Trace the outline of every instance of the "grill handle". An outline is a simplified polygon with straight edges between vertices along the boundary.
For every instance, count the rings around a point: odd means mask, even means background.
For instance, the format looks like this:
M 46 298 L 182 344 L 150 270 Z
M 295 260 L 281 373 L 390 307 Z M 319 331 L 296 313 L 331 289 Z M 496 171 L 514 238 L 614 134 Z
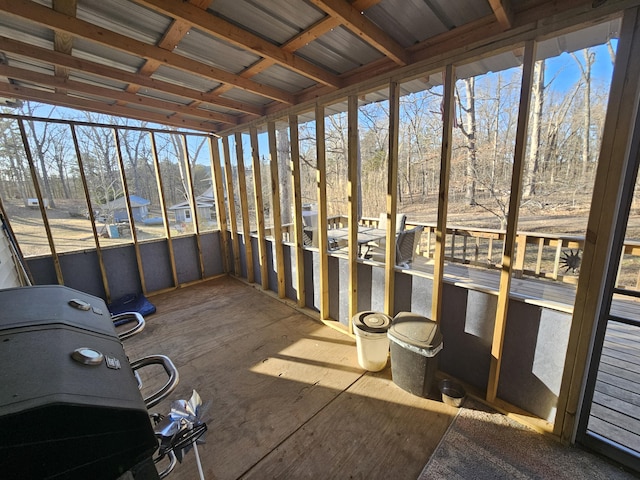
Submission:
M 167 356 L 161 355 L 151 355 L 134 361 L 131 364 L 131 368 L 135 371 L 146 366 L 158 364 L 162 366 L 169 377 L 166 384 L 161 389 L 145 398 L 144 399 L 147 409 L 148 409 L 156 405 L 170 394 L 176 387 L 179 381 L 179 376 L 178 371 L 173 363 Z
M 158 473 L 160 479 L 164 479 L 168 475 L 171 473 L 177 464 L 177 460 L 176 456 L 173 451 L 168 451 L 165 456 L 156 458 L 154 458 L 154 462 L 157 466 L 159 462 L 162 458 L 167 457 L 169 461 L 168 466 L 162 471 Z
M 129 329 L 118 334 L 119 339 L 122 341 L 142 331 L 145 326 L 145 322 L 144 318 L 140 313 L 136 312 L 127 312 L 122 314 L 112 315 L 112 321 L 116 327 L 130 323 L 135 322 L 136 324 L 135 326 Z

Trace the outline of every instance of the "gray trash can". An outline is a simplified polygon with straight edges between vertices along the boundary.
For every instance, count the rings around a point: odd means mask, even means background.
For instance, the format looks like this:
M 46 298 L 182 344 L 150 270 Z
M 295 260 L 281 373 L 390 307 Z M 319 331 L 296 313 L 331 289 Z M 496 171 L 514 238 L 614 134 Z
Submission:
M 389 341 L 387 332 L 391 323 L 391 318 L 383 313 L 372 311 L 364 311 L 356 314 L 353 318 L 353 325 L 356 338 L 357 355 L 359 364 L 363 369 L 371 371 L 379 371 L 385 368 L 388 362 L 389 348 Z
M 423 397 L 428 396 L 433 384 L 437 367 L 437 355 L 443 345 L 443 340 L 437 323 L 423 316 L 408 312 L 400 312 L 394 318 L 388 333 L 391 350 L 391 369 L 393 381 L 401 388 L 413 394 Z

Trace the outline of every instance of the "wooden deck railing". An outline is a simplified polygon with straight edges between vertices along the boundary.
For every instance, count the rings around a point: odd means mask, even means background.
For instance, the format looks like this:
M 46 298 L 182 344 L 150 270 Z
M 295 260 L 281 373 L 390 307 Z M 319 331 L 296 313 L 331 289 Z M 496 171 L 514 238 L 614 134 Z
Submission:
M 579 268 L 575 271 L 566 264 L 566 258 L 572 254 L 578 254 L 581 258 L 584 246 L 584 236 L 559 235 L 534 232 L 518 232 L 516 239 L 516 256 L 514 264 L 514 272 L 517 277 L 532 277 L 545 278 L 572 284 L 577 284 Z M 445 257 L 446 261 L 491 269 L 499 269 L 501 264 L 505 234 L 505 230 L 451 226 L 447 228 Z M 640 291 L 640 241 L 627 241 L 624 246 L 616 283 L 616 287 Z M 434 257 L 436 223 L 407 221 L 406 228 L 423 226 L 423 232 L 417 254 L 428 260 Z M 334 228 L 347 227 L 347 216 L 331 216 L 328 221 L 329 229 Z M 284 241 L 293 241 L 293 225 L 283 225 Z M 378 227 L 378 218 L 364 217 L 360 224 L 374 227 Z

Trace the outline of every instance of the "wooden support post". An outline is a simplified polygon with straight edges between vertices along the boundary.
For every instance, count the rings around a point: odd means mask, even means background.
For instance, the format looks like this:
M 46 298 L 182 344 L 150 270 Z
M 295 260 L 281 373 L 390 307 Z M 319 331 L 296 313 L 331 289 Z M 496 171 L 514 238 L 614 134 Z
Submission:
M 319 236 L 318 243 L 319 256 L 320 294 L 320 319 L 325 320 L 329 318 L 329 297 L 328 262 L 328 237 L 327 233 L 328 223 L 327 207 L 326 176 L 325 124 L 324 113 L 324 107 L 316 103 L 315 112 L 316 138 L 316 154 L 317 158 L 316 165 L 317 196 L 318 200 L 318 232 Z
M 196 197 L 193 183 L 191 163 L 187 142 L 186 135 L 182 134 L 181 137 L 184 155 L 185 166 L 189 201 L 192 214 L 192 220 L 198 254 L 199 266 L 202 280 L 206 277 L 205 272 L 203 255 L 201 241 Z
M 229 214 L 231 238 L 234 264 L 234 271 L 235 275 L 240 276 L 241 269 L 240 262 L 240 257 L 238 233 L 236 228 L 237 222 L 234 188 L 233 183 L 233 170 L 230 153 L 228 137 L 222 137 L 223 154 L 224 158 L 227 199 L 229 207 Z M 236 159 L 237 164 L 243 161 Z M 238 177 L 240 177 L 239 169 L 238 171 Z M 243 198 L 241 194 L 240 198 Z
M 235 139 L 237 166 L 238 181 L 242 216 L 243 234 L 245 246 L 245 253 L 247 273 L 247 280 L 252 283 L 255 282 L 255 277 L 253 259 L 253 246 L 251 238 L 251 231 L 248 204 L 248 195 L 246 183 L 246 175 L 244 165 L 244 157 L 242 141 L 242 134 L 238 131 L 235 135 Z M 229 180 L 228 184 L 232 190 L 228 190 L 228 195 L 233 196 L 232 185 Z M 235 214 L 232 223 L 235 231 L 236 229 Z M 233 248 L 239 248 L 236 242 Z
M 257 127 L 250 127 L 250 137 L 252 153 L 252 165 L 254 184 L 254 192 L 258 240 L 259 262 L 261 273 L 261 285 L 264 291 L 269 289 L 268 279 L 269 278 L 266 261 L 265 226 L 264 221 L 264 208 L 262 190 L 261 168 L 259 154 Z
M 296 115 L 289 115 L 289 125 L 291 152 L 291 169 L 292 187 L 294 194 L 294 232 L 295 254 L 296 274 L 297 306 L 304 307 L 306 303 L 306 292 L 304 278 L 304 260 L 303 237 L 302 207 L 301 188 L 300 155 L 299 142 L 298 121 Z
M 437 221 L 435 230 L 434 269 L 431 314 L 432 320 L 441 323 L 444 263 L 446 243 L 446 230 L 448 203 L 448 197 L 453 134 L 453 125 L 455 118 L 455 104 L 454 100 L 455 86 L 455 67 L 450 64 L 445 68 L 443 111 L 444 111 L 441 156 Z
M 223 267 L 226 274 L 230 271 L 229 260 L 229 245 L 227 233 L 226 211 L 225 204 L 224 190 L 222 182 L 221 163 L 218 138 L 210 135 L 209 140 L 211 173 L 217 223 L 220 234 L 220 241 L 222 249 L 223 263 Z M 234 265 L 239 265 L 239 253 L 237 248 L 233 249 L 234 257 Z M 235 274 L 239 276 L 239 267 Z
M 279 298 L 285 298 L 285 278 L 284 263 L 283 240 L 281 214 L 280 184 L 279 180 L 276 132 L 274 121 L 269 121 L 267 125 L 270 156 L 271 190 L 272 198 L 271 206 L 273 222 L 273 242 L 275 253 L 274 263 L 276 268 L 277 282 L 277 290 Z
M 526 235 L 516 235 L 516 259 L 514 269 L 514 275 L 518 278 L 522 278 L 523 275 L 526 253 L 527 238 Z
M 560 433 L 564 443 L 572 442 L 576 435 L 577 423 L 585 393 L 585 375 L 591 361 L 594 349 L 598 349 L 593 340 L 605 297 L 607 271 L 617 259 L 613 252 L 613 244 L 622 196 L 620 192 L 630 188 L 636 180 L 628 175 L 637 160 L 630 155 L 634 143 L 640 142 L 639 110 L 640 96 L 640 39 L 640 12 L 638 8 L 630 8 L 624 12 L 618 44 L 593 193 L 586 234 L 574 309 L 557 409 L 559 418 L 555 426 L 554 433 Z
M 513 261 L 513 256 L 522 190 L 522 179 L 524 162 L 525 158 L 532 83 L 536 49 L 535 41 L 527 41 L 525 47 L 520 98 L 511 185 L 506 233 L 504 243 L 504 252 L 500 276 L 500 284 L 491 353 L 491 360 L 486 400 L 492 403 L 496 400 L 501 366 L 504 337 L 506 326 Z
M 358 204 L 359 200 L 358 189 L 358 182 L 360 181 L 358 169 L 358 145 L 359 141 L 358 122 L 358 98 L 355 94 L 348 97 L 348 149 L 347 153 L 348 167 L 348 254 L 349 270 L 348 329 L 349 333 L 353 333 L 352 317 L 358 312 L 358 281 L 357 277 L 358 261 L 358 245 L 357 241 L 358 227 Z
M 130 196 L 124 163 L 119 138 L 118 130 L 114 127 L 113 131 L 117 157 L 127 213 L 131 235 L 132 237 L 142 292 L 145 296 L 147 293 L 143 264 L 137 237 L 135 222 L 133 216 L 130 199 Z
M 95 221 L 94 211 L 88 186 L 81 152 L 74 124 L 69 124 L 70 129 L 75 152 L 82 185 L 93 235 L 97 258 L 106 299 L 107 303 L 111 303 L 111 296 L 107 273 Z
M 558 239 L 556 245 L 556 249 L 554 263 L 553 273 L 552 278 L 557 281 L 559 270 L 559 265 L 561 257 L 562 249 L 563 242 L 562 239 Z
M 391 316 L 395 314 L 394 300 L 395 294 L 395 266 L 396 244 L 396 228 L 398 168 L 399 134 L 399 117 L 400 87 L 398 82 L 392 81 L 389 86 L 389 150 L 386 209 L 387 219 L 385 262 L 385 289 L 384 310 L 387 315 Z
M 544 238 L 539 238 L 538 243 L 538 245 L 537 258 L 535 271 L 536 275 L 540 275 L 543 256 L 544 246 Z
M 159 197 L 159 200 L 163 222 L 165 236 L 167 240 L 167 246 L 171 270 L 174 287 L 179 287 L 179 282 L 175 258 L 175 254 L 170 230 L 168 212 L 166 204 L 166 200 L 159 161 L 155 136 L 154 132 L 149 132 L 154 167 Z
M 30 172 L 40 211 L 51 252 L 57 279 L 59 285 L 64 285 L 64 280 L 57 252 L 55 248 L 54 240 L 45 207 L 38 174 L 37 170 L 35 166 L 30 146 L 24 125 L 24 121 L 18 118 L 18 124 Z

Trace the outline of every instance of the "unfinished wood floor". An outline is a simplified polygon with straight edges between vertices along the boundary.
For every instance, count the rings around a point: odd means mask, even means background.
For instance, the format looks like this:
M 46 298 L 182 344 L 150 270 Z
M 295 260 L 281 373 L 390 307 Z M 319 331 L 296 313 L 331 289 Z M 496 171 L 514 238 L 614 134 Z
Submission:
M 180 372 L 180 383 L 176 391 L 151 411 L 167 414 L 171 400 L 188 399 L 193 388 L 212 405 L 204 416 L 209 429 L 205 444 L 198 446 L 206 479 L 270 478 L 359 479 L 416 479 L 456 414 L 456 410 L 441 403 L 438 398 L 424 399 L 405 392 L 392 382 L 389 367 L 378 373 L 365 372 L 357 364 L 355 342 L 351 338 L 232 278 L 226 277 L 152 297 L 158 313 L 148 317 L 145 331 L 125 341 L 125 349 L 132 360 L 148 354 L 164 354 L 172 359 Z M 169 477 L 173 480 L 192 480 L 198 478 L 194 453 L 190 451 Z M 146 378 L 145 385 L 153 384 L 153 379 Z

